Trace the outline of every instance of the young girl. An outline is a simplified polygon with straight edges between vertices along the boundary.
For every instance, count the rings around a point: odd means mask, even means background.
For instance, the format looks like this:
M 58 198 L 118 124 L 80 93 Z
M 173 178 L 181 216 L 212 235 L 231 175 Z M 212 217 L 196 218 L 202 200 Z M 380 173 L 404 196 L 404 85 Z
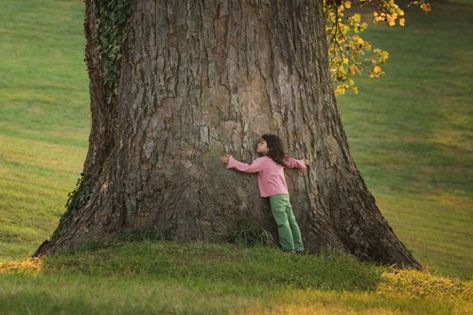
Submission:
M 237 161 L 230 155 L 221 156 L 221 160 L 227 165 L 227 168 L 234 168 L 240 171 L 248 173 L 257 173 L 257 181 L 261 197 L 269 197 L 272 213 L 278 227 L 279 242 L 282 250 L 286 251 L 302 253 L 304 248 L 299 228 L 293 213 L 288 193 L 288 190 L 284 174 L 284 167 L 293 168 L 298 168 L 304 171 L 309 163 L 308 159 L 298 160 L 284 156 L 283 144 L 281 140 L 278 136 L 270 134 L 264 134 L 258 142 L 256 150 L 261 156 L 254 160 L 251 165 Z

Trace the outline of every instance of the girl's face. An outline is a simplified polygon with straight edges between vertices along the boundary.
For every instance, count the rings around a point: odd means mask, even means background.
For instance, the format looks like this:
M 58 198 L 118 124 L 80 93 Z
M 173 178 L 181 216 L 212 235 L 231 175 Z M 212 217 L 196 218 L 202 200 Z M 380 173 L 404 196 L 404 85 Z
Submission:
M 264 139 L 260 139 L 257 145 L 256 152 L 264 155 L 268 153 L 269 151 L 269 147 L 268 149 L 267 143 Z

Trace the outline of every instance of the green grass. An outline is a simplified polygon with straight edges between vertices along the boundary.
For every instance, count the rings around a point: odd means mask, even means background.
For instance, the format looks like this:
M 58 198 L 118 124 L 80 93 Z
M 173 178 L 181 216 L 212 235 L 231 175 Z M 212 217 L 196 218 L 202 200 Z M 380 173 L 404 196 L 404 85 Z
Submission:
M 374 195 L 381 210 L 398 235 L 422 262 L 443 273 L 472 277 L 473 270 L 473 232 L 473 40 L 473 6 L 452 5 L 435 2 L 431 14 L 425 15 L 414 9 L 407 11 L 407 23 L 405 28 L 371 27 L 366 36 L 368 40 L 389 51 L 391 60 L 385 66 L 386 76 L 377 80 L 362 78 L 358 80 L 360 96 L 346 95 L 339 98 L 339 107 L 348 137 L 352 154 L 369 188 Z
M 0 83 L 0 257 L 5 259 L 21 257 L 33 251 L 35 247 L 52 233 L 63 211 L 68 192 L 72 190 L 79 176 L 86 152 L 89 124 L 88 83 L 86 69 L 83 59 L 85 40 L 82 29 L 83 1 L 0 1 L 0 72 L 2 76 Z
M 360 96 L 347 95 L 339 98 L 340 110 L 355 161 L 382 211 L 398 235 L 419 259 L 430 268 L 430 272 L 396 271 L 389 268 L 359 263 L 352 258 L 337 253 L 318 256 L 292 256 L 267 247 L 243 248 L 229 245 L 187 244 L 152 242 L 115 243 L 93 249 L 85 249 L 36 261 L 25 259 L 55 228 L 64 209 L 68 194 L 80 176 L 87 149 L 87 139 L 90 126 L 88 80 L 84 63 L 83 0 L 58 1 L 46 0 L 25 1 L 1 0 L 0 6 L 0 175 L 0 262 L 0 308 L 5 314 L 105 313 L 280 313 L 313 314 L 315 308 L 321 314 L 365 313 L 370 314 L 472 314 L 472 280 L 454 277 L 472 278 L 473 272 L 473 126 L 473 79 L 472 4 L 464 0 L 454 0 L 465 6 L 434 2 L 432 14 L 426 16 L 409 9 L 406 28 L 371 27 L 366 37 L 391 53 L 385 77 L 378 80 L 359 78 Z
M 234 313 L 257 314 L 270 313 L 313 314 L 316 309 L 319 314 L 345 314 L 349 313 L 374 314 L 467 314 L 473 310 L 473 282 L 443 277 L 436 275 L 412 271 L 402 271 L 361 263 L 349 256 L 333 253 L 326 253 L 318 256 L 306 255 L 293 255 L 268 247 L 241 247 L 230 245 L 215 245 L 203 243 L 184 243 L 142 241 L 138 242 L 115 242 L 93 248 L 84 248 L 77 251 L 64 253 L 38 261 L 30 260 L 0 264 L 0 308 L 8 314 L 17 312 L 39 314 L 73 313 L 78 314 L 115 314 L 188 313 L 211 314 Z
M 83 147 L 87 145 L 86 131 L 89 127 L 88 114 L 87 76 L 83 59 L 85 40 L 82 29 L 83 11 L 83 1 L 2 1 L 0 9 L 1 35 L 0 50 L 2 80 L 0 84 L 0 133 L 8 135 L 54 143 L 67 144 Z

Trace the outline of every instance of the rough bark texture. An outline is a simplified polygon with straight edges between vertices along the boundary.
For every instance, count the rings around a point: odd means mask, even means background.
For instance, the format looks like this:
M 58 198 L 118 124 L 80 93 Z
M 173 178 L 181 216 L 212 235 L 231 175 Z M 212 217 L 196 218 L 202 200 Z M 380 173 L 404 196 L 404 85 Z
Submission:
M 259 197 L 255 176 L 226 169 L 219 159 L 220 154 L 230 153 L 240 160 L 249 162 L 256 157 L 254 143 L 262 133 L 276 133 L 284 140 L 287 153 L 297 158 L 309 158 L 313 163 L 305 174 L 289 169 L 286 173 L 292 202 L 307 250 L 314 253 L 328 247 L 345 250 L 362 259 L 403 266 L 420 268 L 419 264 L 395 235 L 381 214 L 361 177 L 351 156 L 336 104 L 328 70 L 327 47 L 321 3 L 313 0 L 275 1 L 216 0 L 212 1 L 132 1 L 128 36 L 123 46 L 116 96 L 110 105 L 105 100 L 105 90 L 95 41 L 97 29 L 94 21 L 93 0 L 87 0 L 85 27 L 87 37 L 86 60 L 89 69 L 92 118 L 89 153 L 84 165 L 84 177 L 94 187 L 87 203 L 76 212 L 71 222 L 60 235 L 37 250 L 39 255 L 86 240 L 101 240 L 113 237 L 121 231 L 140 231 L 155 228 L 175 240 L 221 241 L 241 219 L 256 223 L 276 236 L 276 227 L 271 216 L 268 201 Z

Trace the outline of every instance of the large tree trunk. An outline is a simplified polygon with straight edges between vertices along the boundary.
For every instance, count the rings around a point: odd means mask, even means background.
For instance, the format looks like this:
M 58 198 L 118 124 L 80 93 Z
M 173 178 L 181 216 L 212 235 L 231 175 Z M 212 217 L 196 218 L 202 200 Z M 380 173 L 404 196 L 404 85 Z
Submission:
M 72 213 L 53 238 L 38 249 L 37 256 L 87 240 L 102 240 L 112 238 L 122 231 L 144 231 L 153 228 L 175 240 L 222 241 L 240 220 L 253 222 L 277 236 L 267 199 L 259 198 L 255 176 L 226 169 L 218 157 L 227 152 L 248 163 L 255 158 L 254 143 L 262 133 L 276 133 L 283 139 L 288 153 L 297 158 L 308 158 L 313 162 L 305 174 L 290 170 L 286 172 L 292 202 L 307 251 L 315 253 L 324 248 L 343 249 L 362 259 L 403 266 L 420 268 L 419 264 L 397 238 L 377 207 L 352 159 L 337 109 L 328 69 L 326 37 L 321 2 L 316 0 L 266 1 L 251 0 L 179 1 L 150 0 L 130 1 L 129 18 L 118 25 L 116 12 L 112 14 L 99 6 L 105 1 L 86 0 L 85 28 L 87 37 L 86 60 L 89 69 L 92 118 L 89 153 L 85 162 L 82 182 L 89 187 L 84 203 Z M 115 65 L 116 82 L 106 83 L 110 78 L 103 51 L 107 20 L 127 33 Z

